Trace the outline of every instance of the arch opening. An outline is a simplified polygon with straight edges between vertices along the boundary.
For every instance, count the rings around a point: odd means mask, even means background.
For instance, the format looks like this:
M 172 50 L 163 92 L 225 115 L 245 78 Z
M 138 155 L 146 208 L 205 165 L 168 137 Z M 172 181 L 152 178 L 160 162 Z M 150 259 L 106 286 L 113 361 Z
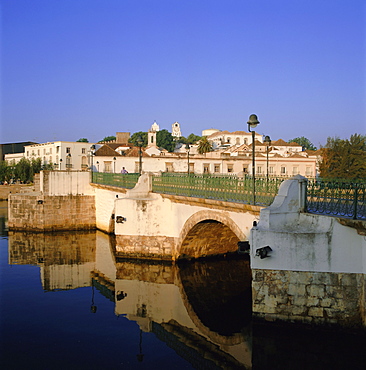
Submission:
M 228 253 L 232 253 L 237 252 L 239 237 L 232 231 L 230 227 L 217 220 L 211 219 L 207 219 L 199 222 L 190 229 L 183 240 L 180 248 L 179 259 L 188 259 L 212 256 L 224 255 Z

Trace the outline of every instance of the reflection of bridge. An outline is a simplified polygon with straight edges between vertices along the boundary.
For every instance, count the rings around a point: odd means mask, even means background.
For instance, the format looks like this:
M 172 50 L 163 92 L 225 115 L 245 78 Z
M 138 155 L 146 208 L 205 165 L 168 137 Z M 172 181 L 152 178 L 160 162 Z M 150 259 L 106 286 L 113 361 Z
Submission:
M 42 283 L 45 290 L 75 289 L 79 287 L 92 286 L 108 299 L 115 303 L 115 314 L 126 316 L 129 320 L 136 321 L 143 331 L 152 332 L 193 364 L 213 363 L 220 368 L 225 364 L 231 368 L 251 367 L 251 353 L 250 338 L 243 336 L 242 329 L 248 327 L 251 317 L 251 276 L 248 261 L 219 261 L 208 264 L 186 264 L 180 268 L 173 264 L 143 263 L 116 259 L 112 239 L 104 233 L 79 233 L 71 236 L 67 233 L 53 234 L 26 234 L 17 232 L 9 234 L 9 253 L 11 264 L 36 264 L 40 266 Z M 97 312 L 98 299 L 94 299 L 92 312 Z

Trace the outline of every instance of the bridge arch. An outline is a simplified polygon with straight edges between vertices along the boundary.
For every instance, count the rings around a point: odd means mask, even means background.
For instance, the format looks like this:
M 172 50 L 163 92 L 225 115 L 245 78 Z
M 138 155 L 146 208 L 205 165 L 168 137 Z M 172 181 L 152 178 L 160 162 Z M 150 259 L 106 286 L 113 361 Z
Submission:
M 178 241 L 178 246 L 177 250 L 178 258 L 197 258 L 212 255 L 224 254 L 230 252 L 235 252 L 237 249 L 237 242 L 246 238 L 239 226 L 232 220 L 228 212 L 218 212 L 211 210 L 203 210 L 197 212 L 187 219 L 181 231 Z

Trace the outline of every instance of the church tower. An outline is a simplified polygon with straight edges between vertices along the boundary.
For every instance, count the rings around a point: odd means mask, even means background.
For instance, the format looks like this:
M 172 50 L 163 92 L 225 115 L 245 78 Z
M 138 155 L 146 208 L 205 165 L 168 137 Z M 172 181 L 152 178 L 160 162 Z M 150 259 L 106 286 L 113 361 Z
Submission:
M 180 128 L 180 124 L 177 122 L 176 122 L 172 124 L 172 135 L 174 138 L 178 138 L 182 136 Z

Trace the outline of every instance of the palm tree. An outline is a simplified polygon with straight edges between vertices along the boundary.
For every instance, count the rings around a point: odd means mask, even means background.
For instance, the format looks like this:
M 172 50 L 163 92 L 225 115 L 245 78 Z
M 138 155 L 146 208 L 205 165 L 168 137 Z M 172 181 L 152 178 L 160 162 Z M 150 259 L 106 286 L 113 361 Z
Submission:
M 208 140 L 206 136 L 202 137 L 198 144 L 198 149 L 197 149 L 199 154 L 202 154 L 213 151 L 213 149 L 212 145 Z

